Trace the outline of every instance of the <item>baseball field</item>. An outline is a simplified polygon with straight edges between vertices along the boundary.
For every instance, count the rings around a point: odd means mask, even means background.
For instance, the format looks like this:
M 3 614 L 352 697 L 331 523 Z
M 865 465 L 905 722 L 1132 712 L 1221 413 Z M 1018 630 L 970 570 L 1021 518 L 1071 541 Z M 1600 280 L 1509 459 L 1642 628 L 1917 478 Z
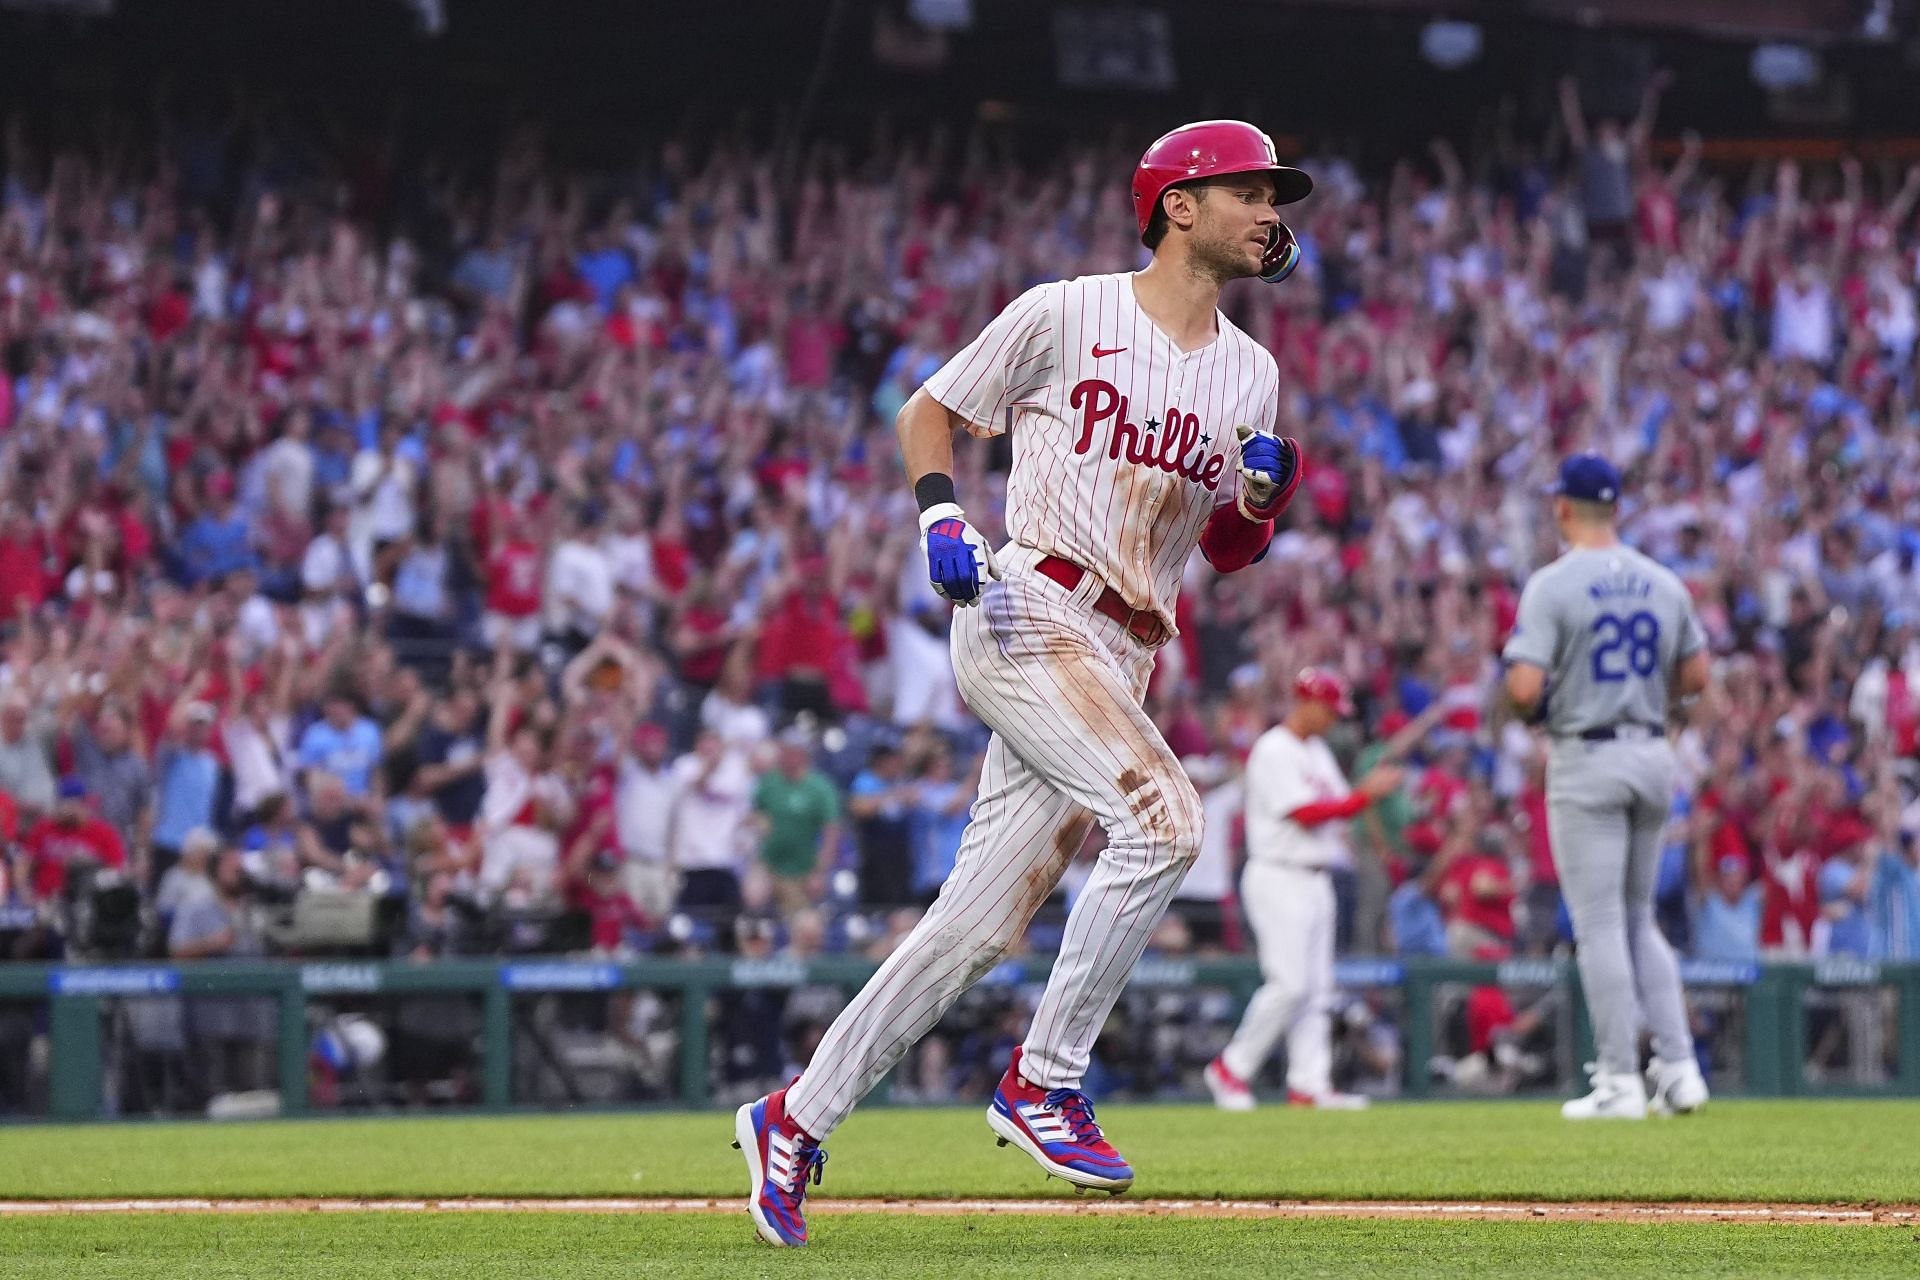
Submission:
M 829 1143 L 831 1160 L 810 1204 L 813 1242 L 804 1252 L 777 1252 L 759 1244 L 739 1207 L 745 1178 L 723 1112 L 16 1128 L 0 1133 L 0 1273 L 23 1280 L 129 1277 L 525 1277 L 706 1276 L 1373 1275 L 1911 1275 L 1920 1269 L 1920 1101 L 1718 1101 L 1700 1116 L 1635 1124 L 1568 1125 L 1548 1103 L 1386 1105 L 1358 1115 L 1269 1109 L 1238 1117 L 1194 1106 L 1111 1106 L 1101 1118 L 1140 1173 L 1131 1196 L 1077 1199 L 1012 1151 L 995 1148 L 977 1109 L 859 1112 Z

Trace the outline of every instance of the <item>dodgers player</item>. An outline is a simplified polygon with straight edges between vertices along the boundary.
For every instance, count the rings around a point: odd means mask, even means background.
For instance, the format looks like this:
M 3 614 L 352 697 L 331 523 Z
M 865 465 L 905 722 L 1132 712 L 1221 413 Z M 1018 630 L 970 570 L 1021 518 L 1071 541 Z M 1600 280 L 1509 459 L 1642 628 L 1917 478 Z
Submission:
M 1549 833 L 1553 856 L 1575 931 L 1578 968 L 1597 1043 L 1591 1093 L 1562 1106 L 1567 1118 L 1645 1118 L 1650 1106 L 1663 1113 L 1690 1112 L 1706 1104 L 1708 1092 L 1695 1058 L 1675 958 L 1653 918 L 1653 894 L 1677 764 L 1664 732 L 1670 698 L 1699 694 L 1710 678 L 1705 634 L 1685 587 L 1671 571 L 1619 542 L 1614 526 L 1622 480 L 1610 462 L 1594 454 L 1577 454 L 1562 462 L 1553 513 L 1568 551 L 1532 577 L 1522 591 L 1516 627 L 1504 651 L 1507 695 L 1522 713 L 1544 724 L 1551 738 L 1547 780 Z M 1654 1058 L 1644 1083 L 1638 1073 L 1636 1001 L 1652 1034 Z
M 1346 681 L 1331 669 L 1309 668 L 1299 672 L 1293 684 L 1294 704 L 1286 719 L 1256 740 L 1247 763 L 1246 864 L 1241 887 L 1241 906 L 1254 931 L 1263 979 L 1229 1045 L 1205 1068 L 1204 1079 L 1218 1107 L 1245 1112 L 1257 1106 L 1251 1084 L 1282 1035 L 1286 1035 L 1288 1103 L 1325 1109 L 1362 1110 L 1368 1100 L 1333 1090 L 1329 1007 L 1332 998 L 1336 902 L 1330 873 L 1339 856 L 1344 823 L 1399 787 L 1403 770 L 1388 762 L 1372 769 L 1351 789 L 1323 734 L 1355 711 Z M 1411 744 L 1417 734 L 1409 732 L 1389 748 L 1389 761 Z
M 1270 139 L 1250 124 L 1211 120 L 1173 131 L 1147 149 L 1132 182 L 1138 228 L 1154 259 L 1144 270 L 1040 285 L 1019 297 L 908 401 L 896 421 L 935 590 L 958 605 L 951 642 L 956 678 L 967 704 L 993 732 L 975 805 L 953 870 L 932 908 L 829 1029 L 807 1069 L 787 1088 L 739 1109 L 735 1130 L 753 1181 L 749 1209 L 762 1238 L 779 1245 L 805 1244 L 802 1197 L 826 1157 L 819 1144 L 962 992 L 993 968 L 1056 884 L 1095 820 L 1109 839 L 1071 913 L 1058 958 L 1024 1044 L 1015 1050 L 987 1115 L 993 1133 L 1069 1183 L 1122 1193 L 1134 1171 L 1105 1138 L 1080 1084 L 1095 1037 L 1199 847 L 1202 811 L 1194 785 L 1141 705 L 1157 649 L 1173 636 L 1178 582 L 1196 544 L 1217 570 L 1234 571 L 1261 557 L 1302 473 L 1297 443 L 1247 425 L 1276 422 L 1279 381 L 1274 359 L 1217 310 L 1221 284 L 1242 277 L 1285 278 L 1299 255 L 1274 206 L 1306 197 L 1311 179 L 1277 163 Z M 951 476 L 953 430 L 1015 434 L 1004 547 L 991 549 L 958 504 Z

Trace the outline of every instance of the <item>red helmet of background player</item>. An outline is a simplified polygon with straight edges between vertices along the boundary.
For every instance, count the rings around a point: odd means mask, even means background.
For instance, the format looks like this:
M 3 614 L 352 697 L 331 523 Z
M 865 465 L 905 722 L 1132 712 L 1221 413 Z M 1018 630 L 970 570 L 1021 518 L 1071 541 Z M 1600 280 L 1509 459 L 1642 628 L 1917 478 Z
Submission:
M 1331 704 L 1341 716 L 1352 716 L 1355 710 L 1347 680 L 1329 668 L 1309 667 L 1301 670 L 1293 683 L 1293 693 L 1297 698 Z
M 1133 179 L 1132 196 L 1139 230 L 1143 238 L 1162 195 L 1171 185 L 1193 179 L 1248 172 L 1267 172 L 1275 185 L 1275 204 L 1289 204 L 1304 199 L 1314 186 L 1306 172 L 1279 164 L 1271 137 L 1251 124 L 1230 119 L 1195 122 L 1171 131 L 1152 143 L 1142 156 Z

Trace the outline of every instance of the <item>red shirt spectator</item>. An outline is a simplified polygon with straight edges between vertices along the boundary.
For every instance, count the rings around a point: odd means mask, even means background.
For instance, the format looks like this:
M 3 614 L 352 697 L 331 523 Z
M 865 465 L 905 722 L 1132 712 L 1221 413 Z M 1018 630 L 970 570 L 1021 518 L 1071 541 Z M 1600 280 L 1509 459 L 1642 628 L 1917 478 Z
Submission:
M 1476 850 L 1465 853 L 1448 869 L 1441 882 L 1439 896 L 1451 920 L 1465 923 L 1503 940 L 1511 940 L 1514 934 L 1511 910 L 1514 895 L 1512 881 L 1504 858 Z
M 1516 799 L 1512 825 L 1527 842 L 1530 872 L 1533 883 L 1550 886 L 1557 885 L 1557 871 L 1553 862 L 1547 815 L 1545 786 L 1530 781 Z
M 9 619 L 16 617 L 21 606 L 36 608 L 47 599 L 50 585 L 47 568 L 50 549 L 44 536 L 39 532 L 30 516 L 21 514 L 8 521 L 5 533 L 0 536 L 0 614 Z
M 758 676 L 763 680 L 783 680 L 798 675 L 819 677 L 826 685 L 833 704 L 845 710 L 864 710 L 865 693 L 852 669 L 853 646 L 833 601 L 799 590 L 791 592 L 764 625 L 760 636 Z
M 499 543 L 487 558 L 488 590 L 486 603 L 489 611 L 510 618 L 519 619 L 538 615 L 542 599 L 542 552 L 538 545 L 522 536 Z
M 611 952 L 622 946 L 628 929 L 645 931 L 651 927 L 652 922 L 619 885 L 617 875 L 620 859 L 618 853 L 602 853 L 595 856 L 584 874 L 569 881 L 566 892 L 569 905 L 588 914 L 593 948 Z
M 1810 948 L 1814 926 L 1820 915 L 1820 900 L 1817 881 L 1820 861 L 1811 850 L 1801 849 L 1789 855 L 1769 854 L 1764 865 L 1764 892 L 1760 943 L 1763 949 L 1803 954 Z
M 91 861 L 103 867 L 124 871 L 127 861 L 124 843 L 114 828 L 85 805 L 85 785 L 70 777 L 60 783 L 60 800 L 53 813 L 37 822 L 28 832 L 23 844 L 29 859 L 32 892 L 42 900 L 60 895 L 66 887 L 69 866 L 78 861 Z

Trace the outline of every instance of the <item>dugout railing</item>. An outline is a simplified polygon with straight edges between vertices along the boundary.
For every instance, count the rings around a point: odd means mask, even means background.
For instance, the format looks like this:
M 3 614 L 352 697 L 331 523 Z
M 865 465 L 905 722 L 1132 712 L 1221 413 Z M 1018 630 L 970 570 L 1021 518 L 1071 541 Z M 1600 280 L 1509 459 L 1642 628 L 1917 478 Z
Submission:
M 198 997 L 265 996 L 277 1011 L 270 1070 L 279 1115 L 308 1114 L 313 1022 L 308 1008 L 348 1000 L 465 997 L 476 1005 L 477 1109 L 515 1110 L 515 1036 L 527 1032 L 515 1007 L 542 994 L 646 992 L 671 999 L 677 1024 L 677 1072 L 667 1102 L 695 1108 L 713 1105 L 711 1048 L 715 1005 L 730 992 L 826 986 L 850 994 L 875 970 L 873 962 L 856 958 L 615 961 L 523 958 L 422 963 L 345 960 L 225 962 L 83 966 L 21 963 L 0 965 L 0 1005 L 34 1036 L 44 1069 L 44 1106 L 29 1113 L 61 1120 L 103 1118 L 104 1034 L 109 1006 L 128 1001 L 191 1001 Z M 1726 1032 L 1716 1091 L 1765 1096 L 1920 1096 L 1920 966 L 1835 958 L 1808 963 L 1686 964 L 1684 974 L 1697 1022 Z M 1570 963 L 1525 960 L 1494 963 L 1352 958 L 1337 965 L 1340 987 L 1393 1003 L 1400 1046 L 1398 1096 L 1415 1098 L 1448 1092 L 1429 1064 L 1447 1058 L 1446 1040 L 1465 1002 L 1477 993 L 1498 1004 L 1513 992 L 1550 1011 L 1570 1032 L 1554 1050 L 1561 1084 L 1592 1050 Z M 1181 992 L 1214 991 L 1240 1008 L 1260 982 L 1251 961 L 1147 957 L 1134 975 L 1128 995 L 1177 999 Z M 1807 1069 L 1815 1040 L 1829 1036 L 1856 1039 L 1875 1069 L 1855 1076 Z M 1049 958 L 1029 957 L 1003 963 L 983 984 L 1031 991 L 1048 973 Z

